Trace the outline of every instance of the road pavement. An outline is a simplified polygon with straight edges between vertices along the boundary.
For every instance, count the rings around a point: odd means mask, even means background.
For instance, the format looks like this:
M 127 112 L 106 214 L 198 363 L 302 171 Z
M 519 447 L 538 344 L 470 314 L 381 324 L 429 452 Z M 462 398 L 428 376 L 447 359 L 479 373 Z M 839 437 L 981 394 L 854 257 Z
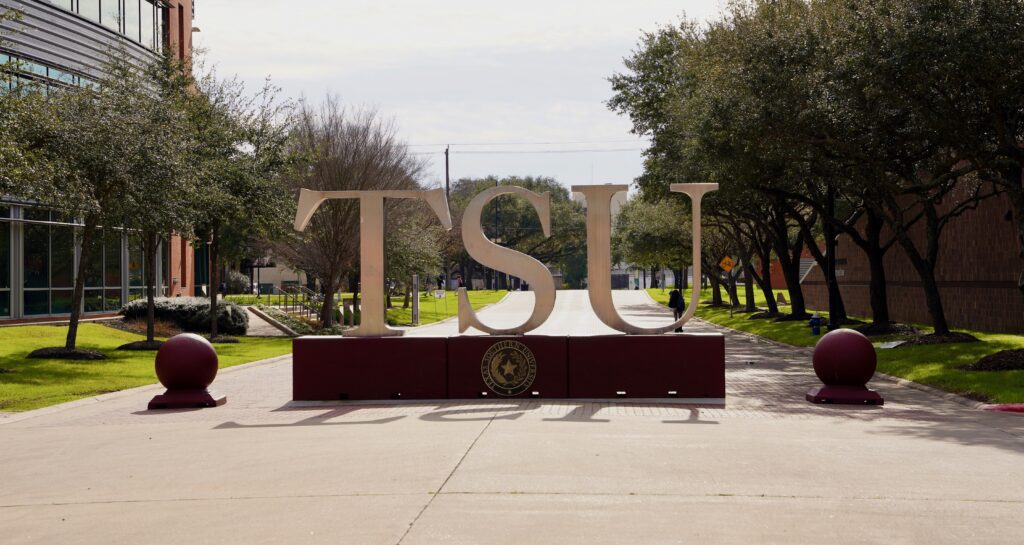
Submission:
M 885 407 L 815 406 L 802 400 L 814 380 L 808 350 L 786 347 L 727 331 L 727 406 L 541 401 L 345 404 L 293 404 L 290 400 L 289 356 L 224 370 L 213 386 L 228 396 L 228 405 L 214 409 L 146 412 L 146 402 L 161 389 L 150 386 L 32 412 L 0 415 L 0 544 L 220 543 L 487 544 L 838 543 L 1021 544 L 1024 530 L 1024 416 L 982 412 L 893 382 L 877 381 L 873 384 L 886 398 Z M 540 333 L 596 334 L 602 332 L 582 292 L 559 292 L 556 313 Z M 640 292 L 620 292 L 616 303 L 637 323 L 668 323 L 670 315 Z M 479 314 L 490 325 L 515 324 L 528 314 L 531 294 L 515 294 Z M 456 324 L 448 321 L 409 334 L 448 334 Z M 692 331 L 719 330 L 704 322 L 693 322 Z

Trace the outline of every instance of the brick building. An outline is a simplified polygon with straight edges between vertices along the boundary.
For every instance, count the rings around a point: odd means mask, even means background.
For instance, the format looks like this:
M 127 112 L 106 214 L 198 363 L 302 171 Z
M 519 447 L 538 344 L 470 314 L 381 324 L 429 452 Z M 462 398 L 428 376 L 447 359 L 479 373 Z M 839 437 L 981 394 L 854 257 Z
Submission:
M 978 208 L 953 219 L 943 232 L 936 274 L 946 316 L 951 327 L 999 332 L 1024 333 L 1024 297 L 1016 285 L 1024 263 L 1019 256 L 1020 248 L 1011 204 L 1008 197 L 1001 195 L 978 204 Z M 885 259 L 888 301 L 891 319 L 901 322 L 931 324 L 919 277 L 899 243 L 887 252 Z M 836 275 L 848 314 L 852 316 L 870 316 L 869 282 L 870 278 L 868 262 L 863 252 L 844 235 L 838 238 Z M 813 267 L 802 283 L 808 308 L 826 309 L 828 304 L 824 275 L 819 267 Z M 916 225 L 912 232 L 923 240 L 923 230 Z

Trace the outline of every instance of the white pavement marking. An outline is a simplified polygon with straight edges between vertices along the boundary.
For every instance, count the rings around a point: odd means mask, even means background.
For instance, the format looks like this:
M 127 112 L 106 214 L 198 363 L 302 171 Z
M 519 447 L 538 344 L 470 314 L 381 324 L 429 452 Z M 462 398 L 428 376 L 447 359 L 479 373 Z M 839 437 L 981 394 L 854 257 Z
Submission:
M 289 404 L 291 367 L 287 358 L 223 373 L 213 386 L 228 396 L 228 404 L 216 409 L 146 412 L 152 387 L 0 424 L 0 544 L 28 543 L 354 543 L 364 544 L 507 543 L 840 543 L 1019 544 L 1024 533 L 1024 417 L 975 411 L 933 395 L 888 382 L 874 384 L 887 399 L 884 408 L 809 405 L 802 397 L 814 380 L 807 349 L 790 349 L 726 331 L 728 399 L 725 407 L 574 401 L 491 400 L 476 402 L 294 406 Z M 597 333 L 583 293 L 561 292 L 550 332 Z M 618 297 L 630 320 L 669 321 L 668 312 L 632 293 Z M 518 321 L 527 310 L 522 296 L 482 311 L 483 319 Z M 717 330 L 696 321 L 691 330 Z

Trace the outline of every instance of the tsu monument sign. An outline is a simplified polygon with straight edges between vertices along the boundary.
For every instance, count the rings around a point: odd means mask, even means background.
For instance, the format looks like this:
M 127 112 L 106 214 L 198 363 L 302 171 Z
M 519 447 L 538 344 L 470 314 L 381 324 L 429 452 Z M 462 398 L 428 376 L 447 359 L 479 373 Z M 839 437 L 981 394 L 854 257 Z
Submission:
M 720 334 L 667 334 L 692 319 L 700 296 L 696 289 L 682 318 L 662 327 L 644 328 L 625 321 L 612 304 L 610 234 L 612 196 L 627 189 L 626 185 L 584 185 L 571 187 L 586 197 L 588 293 L 592 309 L 603 323 L 623 334 L 596 336 L 547 336 L 527 334 L 547 321 L 555 305 L 556 292 L 553 277 L 541 262 L 523 253 L 493 243 L 484 234 L 479 220 L 484 206 L 498 195 L 511 194 L 526 198 L 537 211 L 545 236 L 550 236 L 550 194 L 539 194 L 517 186 L 499 186 L 482 191 L 469 203 L 462 221 L 463 242 L 469 255 L 483 265 L 524 279 L 536 295 L 531 315 L 516 327 L 496 328 L 482 322 L 471 307 L 464 287 L 459 289 L 458 322 L 460 334 L 471 328 L 489 335 L 404 338 L 386 324 L 384 298 L 384 198 L 412 198 L 426 201 L 447 230 L 453 225 L 443 189 L 420 191 L 301 191 L 294 228 L 303 231 L 320 205 L 329 199 L 360 199 L 360 242 L 361 281 L 363 296 L 360 325 L 338 337 L 315 336 L 295 338 L 293 348 L 293 399 L 300 400 L 467 399 L 494 396 L 575 399 L 641 398 L 723 402 L 725 394 L 724 339 Z M 694 278 L 700 277 L 700 207 L 703 194 L 717 189 L 717 184 L 673 184 L 670 190 L 688 195 L 692 203 Z

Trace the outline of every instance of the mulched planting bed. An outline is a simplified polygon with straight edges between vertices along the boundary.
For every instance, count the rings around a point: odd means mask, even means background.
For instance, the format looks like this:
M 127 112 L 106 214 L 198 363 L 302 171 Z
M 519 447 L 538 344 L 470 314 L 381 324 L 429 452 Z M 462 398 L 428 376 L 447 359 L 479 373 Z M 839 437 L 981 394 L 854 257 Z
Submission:
M 1013 349 L 1011 350 L 1005 350 L 991 354 L 980 359 L 977 362 L 959 367 L 959 369 L 967 371 L 995 371 L 1024 370 L 1024 349 Z
M 933 334 L 923 335 L 910 339 L 899 345 L 899 348 L 910 346 L 935 345 L 938 344 L 980 342 L 977 338 L 969 334 L 957 332 L 953 332 L 948 335 L 939 335 Z
M 27 358 L 38 359 L 52 359 L 81 360 L 85 361 L 92 360 L 104 360 L 108 357 L 99 351 L 84 349 L 69 350 L 62 347 L 49 347 L 35 350 L 28 354 Z
M 890 322 L 887 324 L 879 324 L 871 323 L 855 328 L 855 330 L 867 336 L 895 335 L 898 336 L 913 336 L 920 335 L 921 331 L 910 325 L 894 322 Z
M 117 350 L 140 351 L 157 351 L 164 343 L 164 341 L 144 341 L 137 341 L 125 344 L 118 347 Z

